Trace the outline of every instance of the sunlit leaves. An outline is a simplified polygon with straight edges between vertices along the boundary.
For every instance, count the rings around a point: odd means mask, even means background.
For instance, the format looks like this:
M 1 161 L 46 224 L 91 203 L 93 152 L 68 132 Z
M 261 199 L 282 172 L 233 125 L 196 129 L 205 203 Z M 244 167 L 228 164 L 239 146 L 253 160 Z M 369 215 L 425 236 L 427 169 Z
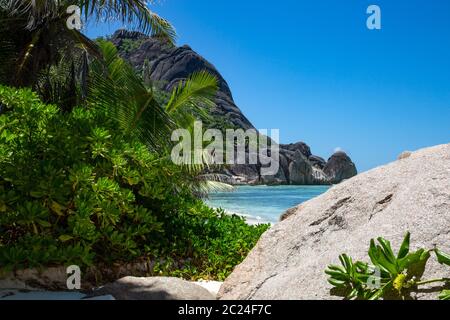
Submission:
M 370 265 L 360 262 L 354 263 L 348 255 L 344 254 L 339 257 L 342 266 L 331 265 L 324 271 L 329 277 L 328 282 L 336 288 L 341 290 L 346 297 L 350 299 L 354 298 L 363 299 L 374 300 L 382 298 L 386 296 L 402 298 L 413 288 L 420 284 L 427 263 L 431 255 L 431 250 L 427 250 L 422 248 L 415 251 L 410 252 L 410 233 L 408 232 L 405 236 L 403 241 L 397 254 L 393 252 L 390 242 L 383 238 L 379 237 L 376 242 L 373 238 L 370 242 L 368 253 L 372 264 Z M 449 256 L 437 249 L 435 251 L 439 262 L 448 265 L 450 261 Z M 445 282 L 449 280 L 447 278 L 433 280 L 433 282 Z M 378 284 L 374 287 L 370 282 L 374 282 Z M 442 296 L 446 296 L 443 292 Z
M 438 249 L 435 250 L 435 251 L 438 261 L 440 264 L 444 264 L 450 266 L 450 255 Z
M 154 153 L 138 138 L 124 133 L 102 108 L 76 108 L 70 113 L 62 113 L 54 106 L 45 105 L 29 90 L 17 90 L 0 86 L 0 103 L 8 109 L 0 115 L 0 137 L 11 136 L 0 141 L 0 269 L 73 264 L 84 266 L 101 263 L 128 262 L 136 259 L 163 260 L 168 263 L 155 264 L 156 274 L 177 275 L 195 279 L 199 277 L 223 280 L 245 257 L 268 226 L 250 226 L 241 218 L 208 208 L 193 195 L 192 183 L 200 178 L 173 164 L 170 160 Z M 187 261 L 182 267 L 176 266 L 178 260 Z M 208 175 L 203 178 L 210 180 L 215 177 Z
M 441 300 L 450 300 L 450 290 L 444 290 L 440 293 L 439 298 Z

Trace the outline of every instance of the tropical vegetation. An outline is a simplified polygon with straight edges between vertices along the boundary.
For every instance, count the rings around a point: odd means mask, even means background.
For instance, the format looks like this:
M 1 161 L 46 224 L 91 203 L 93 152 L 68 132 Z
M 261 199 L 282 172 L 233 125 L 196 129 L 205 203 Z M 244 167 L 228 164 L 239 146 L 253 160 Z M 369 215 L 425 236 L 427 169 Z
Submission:
M 65 25 L 67 5 L 76 3 L 82 10 L 84 20 L 117 18 L 145 33 L 173 43 L 176 34 L 170 24 L 148 9 L 146 0 L 112 1 L 11 1 L 1 2 L 0 15 L 0 271 L 74 264 L 84 267 L 141 261 L 154 261 L 154 274 L 174 275 L 190 278 L 224 279 L 245 256 L 268 226 L 250 226 L 240 217 L 226 215 L 223 211 L 208 208 L 200 198 L 212 189 L 229 187 L 220 181 L 220 176 L 206 174 L 208 166 L 175 166 L 169 157 L 171 148 L 170 133 L 176 128 L 190 128 L 196 119 L 206 117 L 214 102 L 218 79 L 205 72 L 197 72 L 167 93 L 144 81 L 119 55 L 114 45 L 104 40 L 92 41 L 77 30 L 69 30 Z
M 421 248 L 415 251 L 410 251 L 410 234 L 408 231 L 403 241 L 397 254 L 394 254 L 390 242 L 380 237 L 376 241 L 372 238 L 368 254 L 372 264 L 360 261 L 356 261 L 346 254 L 339 255 L 339 259 L 342 265 L 329 265 L 325 272 L 329 276 L 328 281 L 334 288 L 334 294 L 343 296 L 347 299 L 371 300 L 386 299 L 406 299 L 411 298 L 411 294 L 421 286 L 433 283 L 440 283 L 443 285 L 450 285 L 450 278 L 426 279 L 422 279 L 428 262 L 433 251 L 439 264 L 450 266 L 450 255 L 443 252 L 437 248 L 429 249 Z M 450 300 L 450 290 L 443 290 L 438 297 L 443 300 Z

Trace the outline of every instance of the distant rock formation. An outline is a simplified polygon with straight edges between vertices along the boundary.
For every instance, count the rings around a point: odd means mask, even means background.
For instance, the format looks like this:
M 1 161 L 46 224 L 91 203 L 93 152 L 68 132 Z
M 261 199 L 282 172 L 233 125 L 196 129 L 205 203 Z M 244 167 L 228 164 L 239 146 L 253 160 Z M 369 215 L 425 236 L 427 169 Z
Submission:
M 185 79 L 194 72 L 205 70 L 216 76 L 219 83 L 219 90 L 217 94 L 215 109 L 210 112 L 219 124 L 224 124 L 231 128 L 254 129 L 253 125 L 245 116 L 234 102 L 230 88 L 225 80 L 214 66 L 186 45 L 179 47 L 173 47 L 157 39 L 149 37 L 141 33 L 118 30 L 110 39 L 116 46 L 123 58 L 130 62 L 136 70 L 142 72 L 145 64 L 149 68 L 146 73 L 150 80 L 161 85 L 163 89 L 169 91 L 180 81 Z M 232 184 L 268 184 L 272 185 L 287 184 L 310 185 L 324 185 L 338 183 L 357 174 L 356 166 L 344 152 L 335 153 L 327 162 L 323 159 L 312 154 L 309 146 L 301 141 L 294 144 L 280 145 L 280 169 L 275 176 L 261 176 L 261 164 L 253 165 L 233 165 L 221 172 L 228 177 L 228 182 Z
M 266 300 L 289 299 L 343 299 L 333 291 L 324 271 L 329 264 L 339 264 L 338 256 L 345 252 L 357 261 L 369 261 L 368 251 L 370 240 L 381 236 L 392 242 L 392 248 L 399 249 L 406 232 L 411 231 L 411 247 L 431 249 L 436 246 L 444 251 L 449 251 L 450 207 L 450 143 L 417 151 L 402 159 L 359 175 L 331 188 L 328 192 L 287 211 L 282 217 L 283 221 L 277 224 L 265 233 L 243 263 L 236 267 L 234 271 L 221 288 L 219 295 L 222 299 L 245 299 Z M 430 279 L 439 278 L 448 275 L 448 267 L 438 263 L 435 258 L 430 258 L 423 278 Z M 442 288 L 439 284 L 431 284 L 409 297 L 416 299 L 436 299 Z
M 338 183 L 342 181 L 350 178 L 356 175 L 357 171 L 355 166 L 345 152 L 339 151 L 332 155 L 326 164 L 323 170 L 327 177 L 329 177 L 331 183 Z

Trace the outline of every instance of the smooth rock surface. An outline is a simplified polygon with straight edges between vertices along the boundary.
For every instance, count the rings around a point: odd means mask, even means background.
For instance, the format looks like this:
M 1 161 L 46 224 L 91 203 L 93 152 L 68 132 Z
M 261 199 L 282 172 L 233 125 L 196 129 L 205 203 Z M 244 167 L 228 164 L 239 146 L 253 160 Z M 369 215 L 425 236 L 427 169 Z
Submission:
M 332 295 L 324 271 L 330 263 L 337 264 L 339 254 L 346 253 L 358 260 L 370 261 L 367 254 L 370 239 L 381 236 L 391 241 L 394 249 L 398 250 L 406 232 L 411 231 L 411 248 L 416 249 L 420 247 L 431 248 L 437 246 L 446 252 L 450 252 L 450 144 L 425 149 L 412 153 L 409 157 L 364 173 L 333 187 L 326 193 L 299 206 L 295 213 L 290 212 L 284 221 L 276 225 L 264 234 L 256 246 L 242 264 L 237 267 L 221 288 L 218 296 L 223 299 L 343 299 Z M 427 264 L 424 277 L 428 279 L 449 276 L 449 267 L 440 265 L 433 256 Z M 436 299 L 442 287 L 427 285 L 411 298 L 423 299 Z
M 128 277 L 124 277 L 112 283 L 110 283 L 93 291 L 90 297 L 97 296 L 111 295 L 117 300 L 214 300 L 217 298 L 206 289 L 199 285 L 194 283 L 177 278 L 165 277 L 152 277 L 146 278 Z
M 211 281 L 199 280 L 201 281 L 193 282 L 193 283 L 207 290 L 215 297 L 216 297 L 219 291 L 221 286 L 222 286 L 223 282 L 215 281 Z

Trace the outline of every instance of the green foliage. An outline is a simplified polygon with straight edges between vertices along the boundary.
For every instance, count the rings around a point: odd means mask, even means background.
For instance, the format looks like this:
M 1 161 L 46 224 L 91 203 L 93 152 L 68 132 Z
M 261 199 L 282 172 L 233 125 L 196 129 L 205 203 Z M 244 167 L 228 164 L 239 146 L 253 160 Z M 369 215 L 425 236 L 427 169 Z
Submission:
M 346 293 L 346 298 L 351 299 L 359 297 L 369 299 L 376 293 L 372 290 L 368 289 L 366 285 L 369 278 L 374 274 L 374 269 L 370 269 L 368 264 L 359 261 L 355 263 L 353 262 L 352 258 L 345 254 L 343 254 L 338 258 L 343 266 L 331 265 L 329 266 L 325 273 L 331 277 L 328 280 L 330 284 Z
M 110 1 L 81 0 L 73 1 L 65 0 L 51 1 L 19 0 L 3 0 L 0 9 L 0 84 L 20 87 L 32 87 L 46 102 L 57 103 L 60 107 L 70 109 L 85 98 L 85 89 L 88 83 L 87 74 L 88 61 L 102 57 L 95 43 L 89 39 L 81 32 L 67 27 L 67 8 L 71 5 L 76 5 L 80 7 L 84 25 L 95 20 L 119 21 L 127 25 L 130 29 L 163 39 L 170 45 L 174 43 L 176 37 L 175 30 L 168 21 L 160 17 L 148 8 L 149 2 L 144 0 Z M 80 95 L 75 95 L 75 89 L 79 90 Z
M 420 285 L 435 282 L 446 282 L 450 279 L 445 278 L 421 281 L 427 263 L 431 255 L 431 250 L 419 249 L 410 253 L 410 233 L 408 231 L 396 256 L 391 247 L 390 242 L 381 237 L 377 239 L 378 244 L 372 238 L 368 254 L 372 264 L 365 263 L 360 261 L 354 263 L 351 257 L 343 253 L 339 258 L 342 266 L 333 265 L 329 265 L 325 272 L 329 277 L 328 281 L 334 288 L 335 293 L 345 296 L 348 299 L 353 299 L 376 300 L 382 298 L 389 299 L 408 298 L 412 290 Z M 450 260 L 449 256 L 435 248 L 436 255 L 440 263 L 449 265 Z M 441 299 L 447 297 L 445 291 L 440 295 Z
M 448 266 L 450 266 L 450 255 L 441 251 L 442 250 L 436 249 L 435 250 L 435 251 L 438 261 L 440 264 L 444 264 Z
M 443 290 L 439 296 L 439 299 L 442 300 L 450 300 L 450 290 Z
M 145 40 L 146 39 L 140 38 L 142 39 L 131 39 L 125 38 L 127 39 L 123 39 L 120 48 L 120 53 L 123 54 L 129 54 L 133 52 L 139 48 Z
M 151 152 L 138 138 L 123 131 L 114 119 L 102 108 L 76 108 L 70 112 L 62 113 L 57 106 L 44 104 L 29 90 L 18 90 L 0 86 L 0 197 L 0 265 L 2 269 L 18 269 L 32 267 L 74 264 L 82 266 L 128 262 L 144 259 L 165 262 L 155 264 L 155 273 L 195 278 L 224 279 L 254 245 L 267 226 L 248 226 L 243 219 L 208 208 L 192 194 L 190 177 L 182 167 L 173 165 L 170 161 Z
M 174 127 L 174 123 L 156 99 L 152 90 L 148 90 L 135 72 L 132 67 L 119 57 L 117 50 L 112 43 L 104 41 L 98 41 L 99 48 L 102 53 L 103 58 L 95 61 L 91 64 L 88 101 L 95 106 L 102 109 L 115 119 L 122 130 L 128 134 L 136 135 L 142 142 L 153 148 L 153 150 L 158 151 L 169 145 L 171 129 Z

